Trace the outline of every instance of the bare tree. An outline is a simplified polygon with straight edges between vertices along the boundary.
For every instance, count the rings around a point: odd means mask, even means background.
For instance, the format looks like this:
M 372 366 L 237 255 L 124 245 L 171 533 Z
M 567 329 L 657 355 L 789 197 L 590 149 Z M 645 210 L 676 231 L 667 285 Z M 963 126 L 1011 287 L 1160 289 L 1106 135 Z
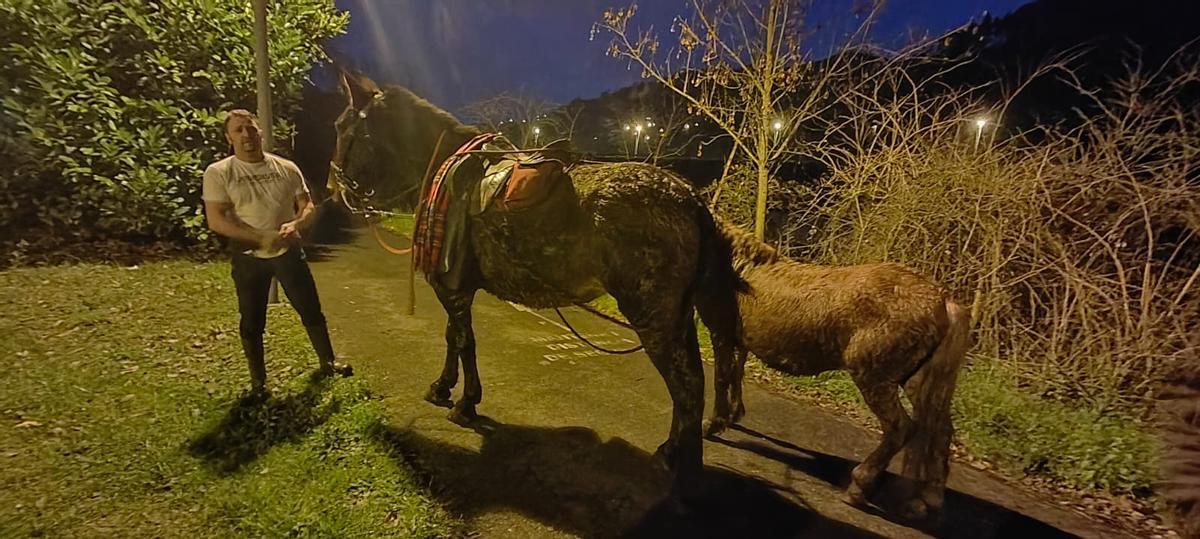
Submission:
M 557 107 L 550 101 L 526 95 L 502 93 L 493 97 L 482 99 L 466 105 L 463 109 L 469 120 L 490 131 L 501 133 L 516 144 L 523 147 L 535 146 L 540 142 L 546 142 L 544 130 L 553 123 L 549 118 L 551 113 Z
M 734 154 L 744 156 L 756 171 L 755 236 L 764 238 L 769 178 L 773 164 L 795 142 L 798 127 L 822 112 L 824 95 L 831 80 L 849 67 L 855 44 L 863 40 L 880 4 L 870 2 L 852 11 L 860 24 L 832 46 L 838 51 L 820 62 L 809 61 L 808 52 L 814 46 L 816 30 L 805 25 L 813 0 L 692 0 L 692 18 L 677 18 L 671 32 L 677 37 L 667 54 L 660 54 L 663 45 L 652 31 L 634 33 L 629 24 L 636 11 L 636 6 L 608 11 L 596 28 L 613 35 L 608 54 L 625 59 L 642 69 L 645 77 L 656 81 L 682 98 L 692 112 L 707 118 L 731 138 Z

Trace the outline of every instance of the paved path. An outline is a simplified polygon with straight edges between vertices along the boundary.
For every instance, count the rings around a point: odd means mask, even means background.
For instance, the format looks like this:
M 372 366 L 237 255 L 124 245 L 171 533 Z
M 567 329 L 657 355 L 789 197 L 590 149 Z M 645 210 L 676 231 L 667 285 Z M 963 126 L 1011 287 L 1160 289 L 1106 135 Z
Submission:
M 875 437 L 838 416 L 747 383 L 744 428 L 705 443 L 706 482 L 713 492 L 694 514 L 679 516 L 657 504 L 666 484 L 651 462 L 652 451 L 666 438 L 672 408 L 664 384 L 643 353 L 612 357 L 588 350 L 559 325 L 556 315 L 520 309 L 481 292 L 475 302 L 474 319 L 484 396 L 478 411 L 487 418 L 472 430 L 446 421 L 446 410 L 423 402 L 424 391 L 440 372 L 444 350 L 445 314 L 422 278 L 417 281 L 415 316 L 403 314 L 409 258 L 385 253 L 367 233 L 346 232 L 345 243 L 313 248 L 312 265 L 338 350 L 382 398 L 390 417 L 381 437 L 428 477 L 436 496 L 467 521 L 480 537 L 604 537 L 620 535 L 690 537 L 923 537 L 930 535 L 844 504 L 839 500 L 851 468 L 873 448 Z M 1098 523 L 1039 500 L 1015 487 L 969 467 L 953 467 L 945 524 L 933 533 L 940 537 L 1127 537 Z M 565 313 L 578 330 L 614 347 L 637 339 L 630 332 L 574 308 Z

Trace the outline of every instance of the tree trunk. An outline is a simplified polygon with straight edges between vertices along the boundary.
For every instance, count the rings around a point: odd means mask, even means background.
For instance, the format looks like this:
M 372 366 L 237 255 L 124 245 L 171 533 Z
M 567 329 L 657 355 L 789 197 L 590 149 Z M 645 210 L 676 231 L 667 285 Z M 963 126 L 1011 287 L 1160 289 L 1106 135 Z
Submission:
M 770 151 L 770 140 L 769 136 L 772 126 L 772 96 L 774 73 L 776 66 L 776 24 L 780 1 L 771 0 L 765 22 L 766 30 L 766 37 L 762 60 L 763 66 L 761 73 L 759 111 L 756 156 L 757 181 L 754 236 L 762 242 L 765 238 L 765 218 L 767 205 Z

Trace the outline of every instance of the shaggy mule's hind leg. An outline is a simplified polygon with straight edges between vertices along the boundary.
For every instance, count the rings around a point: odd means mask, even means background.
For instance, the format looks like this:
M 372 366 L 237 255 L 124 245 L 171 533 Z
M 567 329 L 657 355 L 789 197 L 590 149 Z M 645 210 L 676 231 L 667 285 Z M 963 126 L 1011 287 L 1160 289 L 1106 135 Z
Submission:
M 852 505 L 865 506 L 877 483 L 880 473 L 885 470 L 890 460 L 904 445 L 912 429 L 912 422 L 903 408 L 899 399 L 899 388 L 893 383 L 864 380 L 861 376 L 855 374 L 854 379 L 864 399 L 881 424 L 883 431 L 881 442 L 873 452 L 859 465 L 854 468 L 851 475 L 852 480 L 846 492 L 846 501 Z
M 908 502 L 903 510 L 903 517 L 915 521 L 935 520 L 940 518 L 944 502 L 946 482 L 949 471 L 950 447 L 954 432 L 949 401 L 955 385 L 948 380 L 931 378 L 928 369 L 923 369 L 905 384 L 905 390 L 913 404 L 915 430 L 905 449 L 905 473 L 918 481 L 920 487 L 914 498 Z

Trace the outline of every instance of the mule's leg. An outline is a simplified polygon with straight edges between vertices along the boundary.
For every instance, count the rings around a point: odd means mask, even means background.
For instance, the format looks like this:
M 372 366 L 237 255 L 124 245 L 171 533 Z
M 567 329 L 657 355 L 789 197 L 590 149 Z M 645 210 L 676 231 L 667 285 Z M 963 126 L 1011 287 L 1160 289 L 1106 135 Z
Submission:
M 730 423 L 735 424 L 739 422 L 745 415 L 745 408 L 743 400 L 742 389 L 744 377 L 745 365 L 748 358 L 748 351 L 742 347 L 735 348 L 735 359 L 732 370 L 732 378 L 730 382 L 730 388 L 732 412 Z
M 443 369 L 439 378 L 432 383 L 425 397 L 427 401 L 439 406 L 450 407 L 455 404 L 451 399 L 451 389 L 457 384 L 459 372 L 459 360 L 469 345 L 474 360 L 474 338 L 471 326 L 471 311 L 475 290 L 450 290 L 434 280 L 432 286 L 447 315 L 447 321 L 445 333 L 446 351 Z
M 914 417 L 914 433 L 906 448 L 905 471 L 921 484 L 915 497 L 904 507 L 904 516 L 918 521 L 938 516 L 944 504 L 944 494 L 949 468 L 950 447 L 954 432 L 950 404 L 953 385 L 944 380 L 932 380 L 929 369 L 921 369 L 904 387 L 913 405 Z
M 863 462 L 854 468 L 851 475 L 852 479 L 846 494 L 846 501 L 852 505 L 865 506 L 877 483 L 880 473 L 885 470 L 892 457 L 903 447 L 912 429 L 912 422 L 903 408 L 899 398 L 899 388 L 894 382 L 871 380 L 866 376 L 854 375 L 854 380 L 867 404 L 880 421 L 883 432 L 881 442 Z
M 701 473 L 703 452 L 701 426 L 704 404 L 704 375 L 690 300 L 683 294 L 672 295 L 661 286 L 654 287 L 658 293 L 639 292 L 637 287 L 617 288 L 612 291 L 621 311 L 636 330 L 648 356 L 665 381 L 673 403 L 672 424 L 668 439 L 656 449 L 655 455 L 674 475 L 671 495 L 685 498 L 694 492 Z
M 464 377 L 464 386 L 462 396 L 452 409 L 449 417 L 454 423 L 465 424 L 475 420 L 477 416 L 476 405 L 481 402 L 482 394 L 481 384 L 476 361 L 476 343 L 473 331 L 470 303 L 474 296 L 473 291 L 459 318 L 461 340 L 459 348 Z
M 714 355 L 714 399 L 712 416 L 705 422 L 704 431 L 706 436 L 713 436 L 721 433 L 733 422 L 732 418 L 733 412 L 731 401 L 730 386 L 734 378 L 735 358 L 734 344 L 729 338 L 716 334 L 712 334 L 712 343 Z

